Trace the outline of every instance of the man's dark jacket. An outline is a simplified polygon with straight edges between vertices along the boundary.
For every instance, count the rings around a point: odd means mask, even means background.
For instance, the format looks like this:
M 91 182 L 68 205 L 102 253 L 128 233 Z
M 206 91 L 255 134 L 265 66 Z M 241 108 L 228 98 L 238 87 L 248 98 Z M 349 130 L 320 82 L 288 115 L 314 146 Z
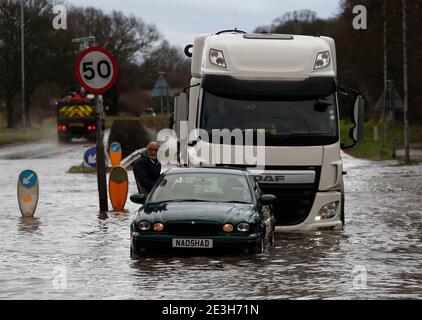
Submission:
M 146 149 L 141 152 L 141 156 L 134 164 L 133 169 L 134 173 L 137 183 L 142 187 L 148 192 L 150 192 L 153 186 L 159 177 L 161 170 L 161 165 L 157 159 L 152 159 L 148 157 Z M 138 190 L 141 192 L 142 190 Z

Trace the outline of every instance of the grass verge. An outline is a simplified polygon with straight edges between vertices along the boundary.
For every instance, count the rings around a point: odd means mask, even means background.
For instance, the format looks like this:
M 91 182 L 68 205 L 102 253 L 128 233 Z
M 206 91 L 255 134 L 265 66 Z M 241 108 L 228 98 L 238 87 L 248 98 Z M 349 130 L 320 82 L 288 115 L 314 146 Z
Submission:
M 18 128 L 8 128 L 0 127 L 0 146 L 10 144 L 28 142 L 46 139 L 58 136 L 57 135 L 56 130 L 56 123 L 55 119 L 45 119 L 42 124 L 34 124 L 30 127 L 24 129 L 20 127 Z M 2 123 L 1 118 L 0 123 Z

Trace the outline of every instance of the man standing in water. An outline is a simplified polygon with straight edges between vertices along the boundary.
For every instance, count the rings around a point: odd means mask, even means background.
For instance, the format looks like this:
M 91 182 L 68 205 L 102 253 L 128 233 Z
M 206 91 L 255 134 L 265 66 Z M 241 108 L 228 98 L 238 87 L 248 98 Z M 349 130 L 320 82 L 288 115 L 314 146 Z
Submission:
M 142 151 L 140 157 L 134 164 L 133 169 L 135 178 L 139 192 L 146 194 L 150 192 L 155 183 L 159 177 L 161 172 L 161 165 L 157 158 L 157 154 L 159 146 L 157 142 L 153 141 L 148 144 L 146 150 Z

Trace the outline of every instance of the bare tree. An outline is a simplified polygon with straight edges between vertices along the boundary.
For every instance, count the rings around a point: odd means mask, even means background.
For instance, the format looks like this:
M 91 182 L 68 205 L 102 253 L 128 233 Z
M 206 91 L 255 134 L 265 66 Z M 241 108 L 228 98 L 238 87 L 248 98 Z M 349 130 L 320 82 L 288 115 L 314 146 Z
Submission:
M 15 125 L 15 121 L 13 103 L 13 99 L 20 90 L 20 39 L 20 33 L 18 32 L 20 27 L 20 21 L 19 17 L 20 9 L 19 3 L 14 1 L 0 0 L 0 38 L 3 42 L 3 44 L 0 48 L 0 96 L 4 101 L 6 107 L 7 119 L 7 127 L 12 129 Z

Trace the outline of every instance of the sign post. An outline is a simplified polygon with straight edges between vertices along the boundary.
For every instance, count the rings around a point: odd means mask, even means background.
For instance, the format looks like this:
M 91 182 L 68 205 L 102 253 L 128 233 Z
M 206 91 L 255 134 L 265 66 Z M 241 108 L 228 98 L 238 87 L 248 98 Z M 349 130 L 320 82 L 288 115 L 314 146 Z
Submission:
M 77 59 L 75 67 L 75 74 L 80 83 L 88 92 L 96 94 L 96 112 L 97 126 L 96 149 L 96 162 L 99 197 L 100 212 L 108 212 L 107 186 L 105 160 L 105 156 L 103 139 L 104 133 L 104 113 L 103 100 L 101 95 L 113 87 L 117 79 L 117 64 L 111 53 L 106 49 L 98 47 L 91 47 L 82 52 Z
M 99 195 L 100 211 L 103 212 L 108 212 L 107 189 L 106 171 L 105 162 L 105 156 L 103 140 L 103 104 L 102 96 L 97 94 L 96 101 L 96 105 L 97 131 L 96 143 L 97 163 L 97 175 Z

